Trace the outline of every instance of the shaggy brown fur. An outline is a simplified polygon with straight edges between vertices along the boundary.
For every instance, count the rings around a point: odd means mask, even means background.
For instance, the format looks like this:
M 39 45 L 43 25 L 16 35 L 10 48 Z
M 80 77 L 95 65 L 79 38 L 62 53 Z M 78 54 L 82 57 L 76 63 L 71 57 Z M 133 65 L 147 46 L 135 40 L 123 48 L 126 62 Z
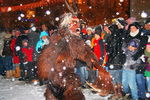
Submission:
M 42 80 L 50 80 L 50 83 L 49 83 L 45 94 L 46 98 L 46 100 L 85 100 L 85 98 L 81 91 L 77 88 L 80 86 L 80 81 L 76 75 L 74 73 L 74 69 L 76 64 L 74 60 L 79 59 L 87 63 L 88 66 L 92 66 L 91 58 L 94 62 L 94 65 L 98 68 L 101 79 L 97 79 L 99 80 L 93 85 L 97 85 L 99 89 L 107 91 L 109 93 L 111 89 L 112 84 L 111 83 L 111 79 L 109 73 L 101 67 L 98 66 L 98 60 L 94 53 L 91 50 L 84 42 L 81 38 L 70 34 L 69 31 L 65 31 L 62 29 L 57 33 L 52 36 L 51 35 L 50 43 L 42 52 L 38 60 L 38 70 L 39 78 Z M 104 83 L 107 86 L 103 86 Z M 57 34 L 60 33 L 62 34 Z

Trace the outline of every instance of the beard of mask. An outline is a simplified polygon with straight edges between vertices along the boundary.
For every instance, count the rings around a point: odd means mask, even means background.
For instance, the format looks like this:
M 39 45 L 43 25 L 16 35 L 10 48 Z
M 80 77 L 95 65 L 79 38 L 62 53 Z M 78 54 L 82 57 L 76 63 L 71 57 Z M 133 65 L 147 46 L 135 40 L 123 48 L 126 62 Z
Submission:
M 43 40 L 45 45 L 48 45 L 49 44 L 49 40 L 47 38 Z

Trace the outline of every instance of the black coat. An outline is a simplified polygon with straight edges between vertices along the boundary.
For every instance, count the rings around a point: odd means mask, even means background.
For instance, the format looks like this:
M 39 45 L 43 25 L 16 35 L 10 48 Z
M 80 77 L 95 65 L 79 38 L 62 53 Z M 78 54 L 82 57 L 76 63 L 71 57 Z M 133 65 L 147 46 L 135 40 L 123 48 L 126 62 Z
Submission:
M 113 33 L 109 36 L 110 41 L 109 39 L 107 42 L 108 42 L 107 45 L 106 49 L 108 54 L 108 65 L 113 65 L 115 66 L 112 70 L 122 69 L 122 64 L 124 64 L 125 60 L 125 55 L 123 54 L 122 45 L 126 35 L 126 30 L 122 29 L 118 29 L 116 28 L 110 31 Z M 111 69 L 110 67 L 109 69 Z
M 40 35 L 39 33 L 32 31 L 29 33 L 28 32 L 29 45 L 32 46 L 33 46 L 34 50 L 39 39 Z
M 12 56 L 11 48 L 10 47 L 11 39 L 9 38 L 10 39 L 5 39 L 4 42 L 4 46 L 2 54 L 4 56 Z

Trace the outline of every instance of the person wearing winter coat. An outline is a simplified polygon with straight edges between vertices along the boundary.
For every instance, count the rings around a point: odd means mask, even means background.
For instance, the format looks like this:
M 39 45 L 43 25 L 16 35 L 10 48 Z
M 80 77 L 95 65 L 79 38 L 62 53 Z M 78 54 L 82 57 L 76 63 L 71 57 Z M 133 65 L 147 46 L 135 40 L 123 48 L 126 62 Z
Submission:
M 126 25 L 125 21 L 121 18 L 120 18 L 116 19 L 116 20 L 115 24 L 111 25 L 109 28 L 111 32 L 110 39 L 108 41 L 107 46 L 107 50 L 106 48 L 108 55 L 108 69 L 112 77 L 113 83 L 114 87 L 113 85 L 114 95 L 109 99 L 117 99 L 122 98 L 122 66 L 125 60 L 125 55 L 123 54 L 122 45 L 125 38 L 124 38 L 126 34 L 125 25 Z
M 140 24 L 139 26 L 139 23 L 135 22 L 134 23 L 129 25 L 128 33 L 126 38 L 125 41 L 127 43 L 128 43 L 132 40 L 134 39 L 138 39 L 140 42 L 139 41 L 139 46 L 136 53 L 133 55 L 132 56 L 133 60 L 135 60 L 135 61 L 141 57 L 144 53 L 144 50 L 146 45 L 148 41 L 148 37 L 146 35 L 145 37 L 143 33 L 142 35 Z M 138 87 L 138 94 L 139 98 L 144 99 L 145 97 L 145 79 L 143 74 L 144 72 L 144 66 L 142 66 L 142 61 L 141 64 L 136 70 L 136 79 Z
M 92 49 L 91 41 L 93 37 L 93 29 L 90 27 L 89 27 L 86 29 L 87 33 L 85 36 L 85 43 L 91 47 Z
M 141 32 L 141 27 L 138 22 L 134 22 L 134 23 L 129 25 L 129 27 L 127 35 L 125 39 L 125 42 L 128 43 L 130 42 L 128 41 L 131 41 L 133 39 L 139 39 L 140 41 L 140 42 L 139 46 L 140 44 L 139 48 L 140 47 L 137 52 L 137 53 L 133 55 L 133 59 L 136 60 L 140 57 L 141 57 L 144 52 L 145 47 L 148 41 L 148 37 L 143 35 Z
M 94 34 L 94 38 L 95 38 L 93 42 L 94 44 L 93 50 L 95 54 L 99 60 L 99 65 L 102 66 L 103 64 L 106 53 L 105 45 L 102 38 L 101 39 L 100 33 L 96 33 Z
M 150 43 L 148 43 L 147 45 L 146 43 L 146 48 L 144 52 L 144 61 L 146 65 L 146 68 L 144 69 L 146 69 L 144 73 L 144 75 L 146 78 L 146 84 L 147 90 L 148 94 L 147 92 L 147 97 L 150 98 L 149 94 L 150 96 Z
M 12 57 L 12 53 L 10 47 L 10 43 L 11 39 L 10 36 L 11 38 L 10 34 L 6 34 L 5 37 L 4 42 L 4 46 L 2 54 L 3 56 L 3 65 L 5 69 L 6 73 L 6 78 L 13 78 L 13 68 Z
M 13 30 L 12 33 L 14 36 L 12 36 L 11 43 L 10 42 L 10 47 L 12 52 L 13 60 L 13 65 L 14 73 L 13 71 L 15 78 L 19 78 L 20 76 L 20 60 L 18 55 L 17 57 L 15 46 L 16 48 L 16 42 L 17 38 L 20 34 L 20 32 L 16 30 Z
M 130 89 L 132 98 L 132 100 L 138 100 L 139 96 L 138 95 L 138 89 L 136 79 L 136 70 L 141 62 L 141 59 L 140 58 L 136 60 L 133 60 L 133 55 L 136 54 L 136 53 L 138 50 L 139 45 L 140 41 L 138 39 L 135 39 L 131 40 L 127 45 L 125 42 L 122 48 L 124 52 L 124 53 L 126 56 L 126 60 L 123 66 L 122 79 L 123 91 L 125 94 L 129 93 L 129 89 Z
M 44 46 L 49 44 L 49 42 L 48 33 L 44 31 L 43 32 L 42 31 L 40 35 L 40 39 L 37 43 L 36 46 L 36 50 L 39 54 L 41 51 L 44 47 Z
M 28 40 L 24 39 L 22 42 L 22 46 L 21 51 L 23 55 L 23 61 L 22 74 L 22 78 L 26 81 L 32 81 L 36 76 L 35 72 L 36 74 L 35 70 L 36 71 L 34 67 L 35 67 L 33 64 L 33 47 L 29 46 Z

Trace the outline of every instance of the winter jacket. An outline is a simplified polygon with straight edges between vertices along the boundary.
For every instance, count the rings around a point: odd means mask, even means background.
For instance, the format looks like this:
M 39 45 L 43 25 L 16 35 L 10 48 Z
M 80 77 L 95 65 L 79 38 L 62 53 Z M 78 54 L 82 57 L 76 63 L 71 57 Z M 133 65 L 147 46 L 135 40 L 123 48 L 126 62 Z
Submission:
M 42 49 L 43 49 L 44 45 L 45 45 L 49 44 L 49 40 L 47 39 L 46 38 L 47 43 L 41 38 L 44 36 L 48 36 L 48 33 L 44 31 L 42 33 L 41 31 L 40 38 L 41 39 L 37 42 L 36 46 L 36 50 L 39 54 Z
M 111 30 L 112 34 L 109 36 L 109 40 L 106 41 L 108 42 L 107 45 L 108 61 L 108 65 L 115 65 L 114 66 L 114 68 L 110 68 L 110 66 L 109 66 L 109 70 L 117 70 L 122 69 L 122 65 L 124 64 L 125 60 L 125 55 L 123 54 L 122 45 L 126 35 L 126 30 L 124 29 L 117 29 L 114 25 L 114 29 Z
M 7 39 L 5 39 L 4 42 L 4 46 L 2 54 L 4 56 L 12 56 L 11 48 L 10 47 L 11 39 L 9 38 Z
M 12 52 L 13 58 L 13 63 L 16 64 L 20 63 L 19 55 L 18 57 L 16 54 L 15 48 L 16 42 L 16 38 L 14 38 L 16 37 L 12 38 L 10 46 Z
M 100 61 L 100 65 L 102 65 L 104 60 L 105 54 L 106 56 L 106 51 L 104 42 L 103 42 L 102 38 L 99 38 L 97 41 L 95 38 L 94 43 L 94 49 L 93 49 L 95 54 L 99 60 Z
M 39 39 L 39 35 L 41 35 L 37 32 L 31 31 L 32 32 L 28 33 L 29 45 L 30 46 L 34 47 L 33 48 L 33 60 L 36 61 L 38 57 L 38 53 L 36 51 L 36 45 Z
M 33 47 L 22 47 L 21 51 L 22 51 L 24 61 L 22 62 L 32 62 L 33 60 Z
M 28 40 L 28 36 L 25 34 L 20 35 L 18 38 L 17 36 L 15 47 L 15 52 L 18 57 L 19 55 L 20 62 L 22 62 L 23 61 L 22 56 L 23 56 L 21 51 L 22 45 L 22 41 L 24 40 Z M 19 48 L 21 49 L 16 49 Z
M 32 31 L 29 33 L 28 32 L 29 45 L 32 46 L 33 46 L 34 50 L 39 39 L 39 33 Z
M 150 30 L 148 30 L 142 29 L 141 32 L 144 36 L 150 36 Z
M 146 45 L 148 41 L 148 37 L 141 34 L 141 30 L 139 30 L 139 33 L 135 36 L 131 36 L 129 31 L 128 33 L 125 40 L 126 43 L 130 43 L 128 42 L 132 40 L 132 39 L 136 39 L 140 40 L 140 42 L 138 50 L 133 56 L 133 60 L 136 60 L 143 55 L 141 54 L 144 54 L 144 50 Z
M 124 53 L 126 56 L 126 60 L 123 66 L 123 70 L 124 69 L 137 70 L 139 66 L 140 63 L 141 65 L 141 59 L 140 58 L 136 60 L 135 59 L 134 61 L 132 56 L 139 50 L 131 51 L 129 50 L 127 45 L 124 45 L 122 48 L 124 52 Z

